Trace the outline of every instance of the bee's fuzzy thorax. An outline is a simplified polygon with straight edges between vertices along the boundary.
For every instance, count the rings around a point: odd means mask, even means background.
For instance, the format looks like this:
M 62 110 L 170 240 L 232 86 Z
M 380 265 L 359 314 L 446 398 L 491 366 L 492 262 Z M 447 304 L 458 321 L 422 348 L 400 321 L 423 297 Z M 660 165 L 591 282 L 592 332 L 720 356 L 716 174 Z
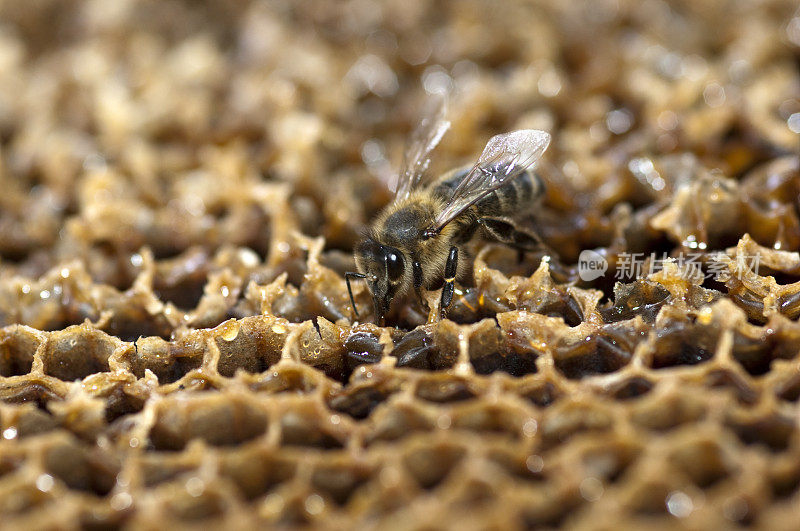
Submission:
M 546 148 L 550 137 L 544 131 L 522 130 L 492 137 L 477 164 L 471 169 L 454 170 L 421 188 L 414 188 L 426 166 L 426 155 L 437 142 L 446 126 L 429 127 L 432 122 L 423 121 L 417 141 L 428 139 L 411 152 L 412 166 L 401 174 L 395 201 L 382 210 L 372 222 L 368 235 L 356 248 L 356 263 L 360 273 L 369 280 L 378 319 L 387 311 L 393 297 L 414 288 L 434 289 L 442 285 L 442 312 L 453 301 L 453 281 L 463 279 L 471 267 L 464 246 L 480 228 L 506 243 L 521 242 L 523 233 L 516 229 L 511 217 L 529 206 L 541 193 L 542 187 L 532 172 L 514 166 L 520 161 L 526 167 L 532 165 Z M 494 186 L 495 176 L 501 183 Z

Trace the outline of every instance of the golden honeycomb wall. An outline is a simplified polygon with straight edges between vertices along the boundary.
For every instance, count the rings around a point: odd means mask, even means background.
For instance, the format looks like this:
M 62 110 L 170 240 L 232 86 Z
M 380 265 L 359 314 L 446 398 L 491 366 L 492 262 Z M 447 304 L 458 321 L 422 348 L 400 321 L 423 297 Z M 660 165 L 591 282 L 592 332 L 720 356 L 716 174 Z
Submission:
M 795 528 L 800 514 L 800 140 L 800 12 L 794 2 L 778 0 L 528 2 L 389 0 L 229 2 L 0 0 L 0 529 L 300 528 L 635 529 Z M 471 278 L 459 287 L 447 320 L 431 320 L 413 299 L 396 301 L 385 328 L 370 323 L 371 298 L 364 286 L 353 286 L 363 322 L 356 321 L 342 274 L 354 267 L 351 251 L 363 227 L 390 198 L 389 186 L 405 143 L 431 93 L 449 90 L 452 128 L 434 155 L 432 173 L 471 162 L 493 134 L 520 128 L 548 129 L 554 139 L 539 170 L 548 190 L 540 211 L 521 221 L 540 234 L 549 251 L 524 254 L 487 242 L 475 242 Z M 605 275 L 582 281 L 577 264 L 586 248 L 607 261 Z

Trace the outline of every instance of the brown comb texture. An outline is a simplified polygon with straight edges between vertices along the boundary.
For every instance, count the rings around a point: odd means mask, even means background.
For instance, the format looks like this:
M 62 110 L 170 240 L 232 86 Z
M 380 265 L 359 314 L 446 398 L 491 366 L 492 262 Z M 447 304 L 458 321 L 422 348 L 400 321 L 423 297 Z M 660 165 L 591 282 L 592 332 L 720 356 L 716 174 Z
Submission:
M 548 2 L 421 1 L 125 2 L 43 0 L 0 4 L 0 527 L 25 529 L 351 527 L 503 529 L 565 526 L 580 529 L 734 528 L 794 529 L 800 519 L 800 175 L 798 167 L 800 16 L 793 1 L 668 3 L 654 1 Z M 391 197 L 387 185 L 427 94 L 449 88 L 452 129 L 434 155 L 432 173 L 470 162 L 493 134 L 519 128 L 548 129 L 554 140 L 539 170 L 548 190 L 541 210 L 527 222 L 555 252 L 547 258 L 481 242 L 473 247 L 473 280 L 458 288 L 448 320 L 429 323 L 414 300 L 396 300 L 386 328 L 355 322 L 342 273 L 354 267 L 351 252 L 360 230 Z M 583 249 L 594 249 L 609 262 L 605 276 L 580 281 L 575 266 Z M 361 284 L 353 286 L 361 315 L 369 320 L 370 295 Z M 641 275 L 626 275 L 625 256 L 641 257 Z M 682 266 L 686 255 L 697 256 L 701 274 Z

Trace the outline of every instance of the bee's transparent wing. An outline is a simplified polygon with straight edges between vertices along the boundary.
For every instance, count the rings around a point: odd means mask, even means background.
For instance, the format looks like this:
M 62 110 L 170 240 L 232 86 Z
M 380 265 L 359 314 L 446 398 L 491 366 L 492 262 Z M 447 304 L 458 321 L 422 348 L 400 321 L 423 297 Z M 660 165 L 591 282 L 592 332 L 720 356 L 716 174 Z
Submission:
M 443 97 L 434 102 L 412 135 L 404 154 L 403 163 L 398 178 L 396 189 L 395 200 L 405 199 L 418 184 L 422 175 L 428 167 L 430 160 L 429 156 L 431 152 L 438 144 L 443 136 L 450 126 L 450 122 L 445 119 L 446 111 L 446 101 Z
M 431 231 L 437 233 L 446 225 L 469 207 L 490 193 L 511 181 L 537 162 L 548 147 L 551 138 L 549 133 L 539 130 L 519 130 L 491 137 L 477 163 L 470 170 L 454 191 L 448 203 L 437 217 Z

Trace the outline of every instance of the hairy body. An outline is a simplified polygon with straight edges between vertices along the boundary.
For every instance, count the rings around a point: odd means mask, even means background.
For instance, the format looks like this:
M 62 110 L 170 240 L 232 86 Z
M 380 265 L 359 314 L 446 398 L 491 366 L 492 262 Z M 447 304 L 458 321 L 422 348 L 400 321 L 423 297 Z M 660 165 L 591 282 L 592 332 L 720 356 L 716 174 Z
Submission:
M 464 276 L 469 269 L 463 246 L 481 229 L 491 238 L 523 249 L 534 247 L 539 239 L 533 234 L 517 228 L 514 219 L 518 214 L 530 211 L 544 192 L 543 183 L 532 169 L 549 145 L 551 136 L 546 131 L 526 129 L 496 135 L 488 141 L 476 163 L 468 170 L 457 170 L 443 176 L 428 185 L 420 186 L 422 175 L 428 166 L 430 154 L 450 125 L 444 118 L 444 106 L 439 105 L 437 112 L 422 120 L 414 134 L 405 154 L 403 167 L 398 176 L 395 199 L 378 215 L 353 251 L 358 272 L 346 272 L 345 278 L 354 312 L 358 316 L 350 283 L 351 279 L 363 279 L 368 283 L 373 299 L 376 320 L 381 324 L 394 296 L 414 288 L 419 298 L 421 288 L 432 289 L 443 283 L 440 308 L 442 316 L 453 299 L 455 280 Z
M 379 316 L 388 311 L 388 301 L 393 297 L 407 292 L 412 288 L 436 289 L 446 282 L 464 278 L 470 268 L 465 246 L 481 229 L 489 238 L 522 248 L 533 248 L 538 241 L 534 235 L 517 227 L 513 221 L 519 214 L 532 212 L 544 190 L 541 179 L 532 171 L 526 171 L 507 184 L 491 192 L 459 214 L 433 236 L 426 235 L 426 230 L 435 224 L 436 217 L 450 200 L 455 190 L 469 172 L 463 169 L 448 173 L 427 186 L 388 206 L 376 217 L 364 240 L 356 249 L 356 261 L 359 271 L 380 279 L 385 255 L 396 257 L 400 264 L 398 277 L 388 276 L 386 284 L 374 286 L 376 312 Z M 457 258 L 454 271 L 448 271 L 448 261 L 452 262 L 454 253 Z

